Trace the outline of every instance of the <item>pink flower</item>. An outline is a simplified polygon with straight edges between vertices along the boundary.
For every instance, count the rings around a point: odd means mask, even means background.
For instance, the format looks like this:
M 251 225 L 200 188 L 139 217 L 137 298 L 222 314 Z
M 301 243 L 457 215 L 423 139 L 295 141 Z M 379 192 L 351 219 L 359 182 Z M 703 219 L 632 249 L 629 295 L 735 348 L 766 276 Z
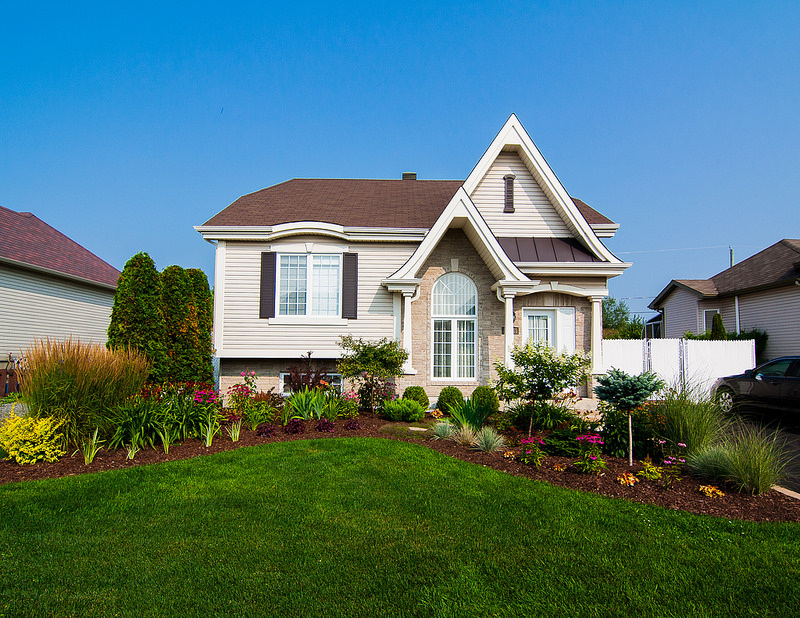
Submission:
M 685 448 L 687 444 L 680 442 L 679 441 L 678 446 L 681 447 Z

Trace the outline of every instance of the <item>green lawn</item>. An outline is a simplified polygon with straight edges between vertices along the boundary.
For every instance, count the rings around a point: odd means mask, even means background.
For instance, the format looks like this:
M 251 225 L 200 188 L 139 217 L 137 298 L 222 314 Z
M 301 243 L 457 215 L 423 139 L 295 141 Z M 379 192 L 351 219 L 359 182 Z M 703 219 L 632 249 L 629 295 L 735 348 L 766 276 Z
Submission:
M 417 445 L 393 441 L 355 438 L 277 443 L 178 462 L 56 480 L 0 486 L 0 615 L 151 616 L 193 615 L 360 616 L 685 616 L 800 615 L 800 524 L 752 524 L 684 514 L 564 490 L 458 461 Z

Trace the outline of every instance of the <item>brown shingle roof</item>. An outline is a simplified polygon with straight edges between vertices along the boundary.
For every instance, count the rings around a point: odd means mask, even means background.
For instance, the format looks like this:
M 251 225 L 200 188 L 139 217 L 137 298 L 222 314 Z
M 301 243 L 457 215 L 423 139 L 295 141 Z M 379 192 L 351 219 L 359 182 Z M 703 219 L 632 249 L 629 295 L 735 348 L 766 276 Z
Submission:
M 581 200 L 576 198 L 571 198 L 583 216 L 590 225 L 601 224 L 613 224 L 614 222 L 591 207 Z
M 673 280 L 664 288 L 648 306 L 652 309 L 658 309 L 663 301 L 676 286 L 682 286 L 690 289 L 705 297 L 729 296 L 757 290 L 792 285 L 800 276 L 800 239 L 783 239 L 777 243 L 708 279 L 700 280 Z
M 717 296 L 718 291 L 712 280 L 708 279 L 703 279 L 699 280 L 695 279 L 691 279 L 687 280 L 674 280 L 675 283 L 682 285 L 705 296 Z
M 711 278 L 720 295 L 725 295 L 735 293 L 754 288 L 780 286 L 793 283 L 800 275 L 800 239 L 784 239 L 726 270 L 719 273 Z
M 378 180 L 356 179 L 293 179 L 243 196 L 206 222 L 204 226 L 271 226 L 299 221 L 316 221 L 352 227 L 431 228 L 463 182 L 456 180 Z M 572 199 L 589 224 L 614 223 L 580 200 Z
M 0 258 L 47 269 L 71 276 L 108 285 L 115 286 L 121 272 L 67 237 L 29 212 L 17 212 L 0 206 Z
M 298 221 L 316 221 L 352 227 L 430 228 L 463 182 L 459 181 L 409 180 L 317 179 L 294 179 L 241 197 L 204 224 L 208 226 L 270 226 Z

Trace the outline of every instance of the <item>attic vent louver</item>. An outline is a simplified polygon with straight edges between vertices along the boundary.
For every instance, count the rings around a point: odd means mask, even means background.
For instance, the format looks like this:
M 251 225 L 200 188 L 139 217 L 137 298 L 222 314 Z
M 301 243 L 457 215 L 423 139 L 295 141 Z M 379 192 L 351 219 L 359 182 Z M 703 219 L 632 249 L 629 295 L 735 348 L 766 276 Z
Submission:
M 402 173 L 402 180 L 416 180 L 417 176 L 415 172 L 406 172 Z
M 515 175 L 511 174 L 504 175 L 505 190 L 504 213 L 514 213 L 514 185 Z

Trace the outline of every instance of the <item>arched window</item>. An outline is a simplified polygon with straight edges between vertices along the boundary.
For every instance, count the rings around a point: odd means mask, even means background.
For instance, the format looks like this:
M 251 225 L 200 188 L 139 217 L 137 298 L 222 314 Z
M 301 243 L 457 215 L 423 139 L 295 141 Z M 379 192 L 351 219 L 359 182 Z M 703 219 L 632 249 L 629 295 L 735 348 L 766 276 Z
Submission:
M 435 284 L 432 292 L 433 368 L 433 378 L 476 379 L 477 288 L 470 278 L 460 273 L 448 273 L 439 278 Z

